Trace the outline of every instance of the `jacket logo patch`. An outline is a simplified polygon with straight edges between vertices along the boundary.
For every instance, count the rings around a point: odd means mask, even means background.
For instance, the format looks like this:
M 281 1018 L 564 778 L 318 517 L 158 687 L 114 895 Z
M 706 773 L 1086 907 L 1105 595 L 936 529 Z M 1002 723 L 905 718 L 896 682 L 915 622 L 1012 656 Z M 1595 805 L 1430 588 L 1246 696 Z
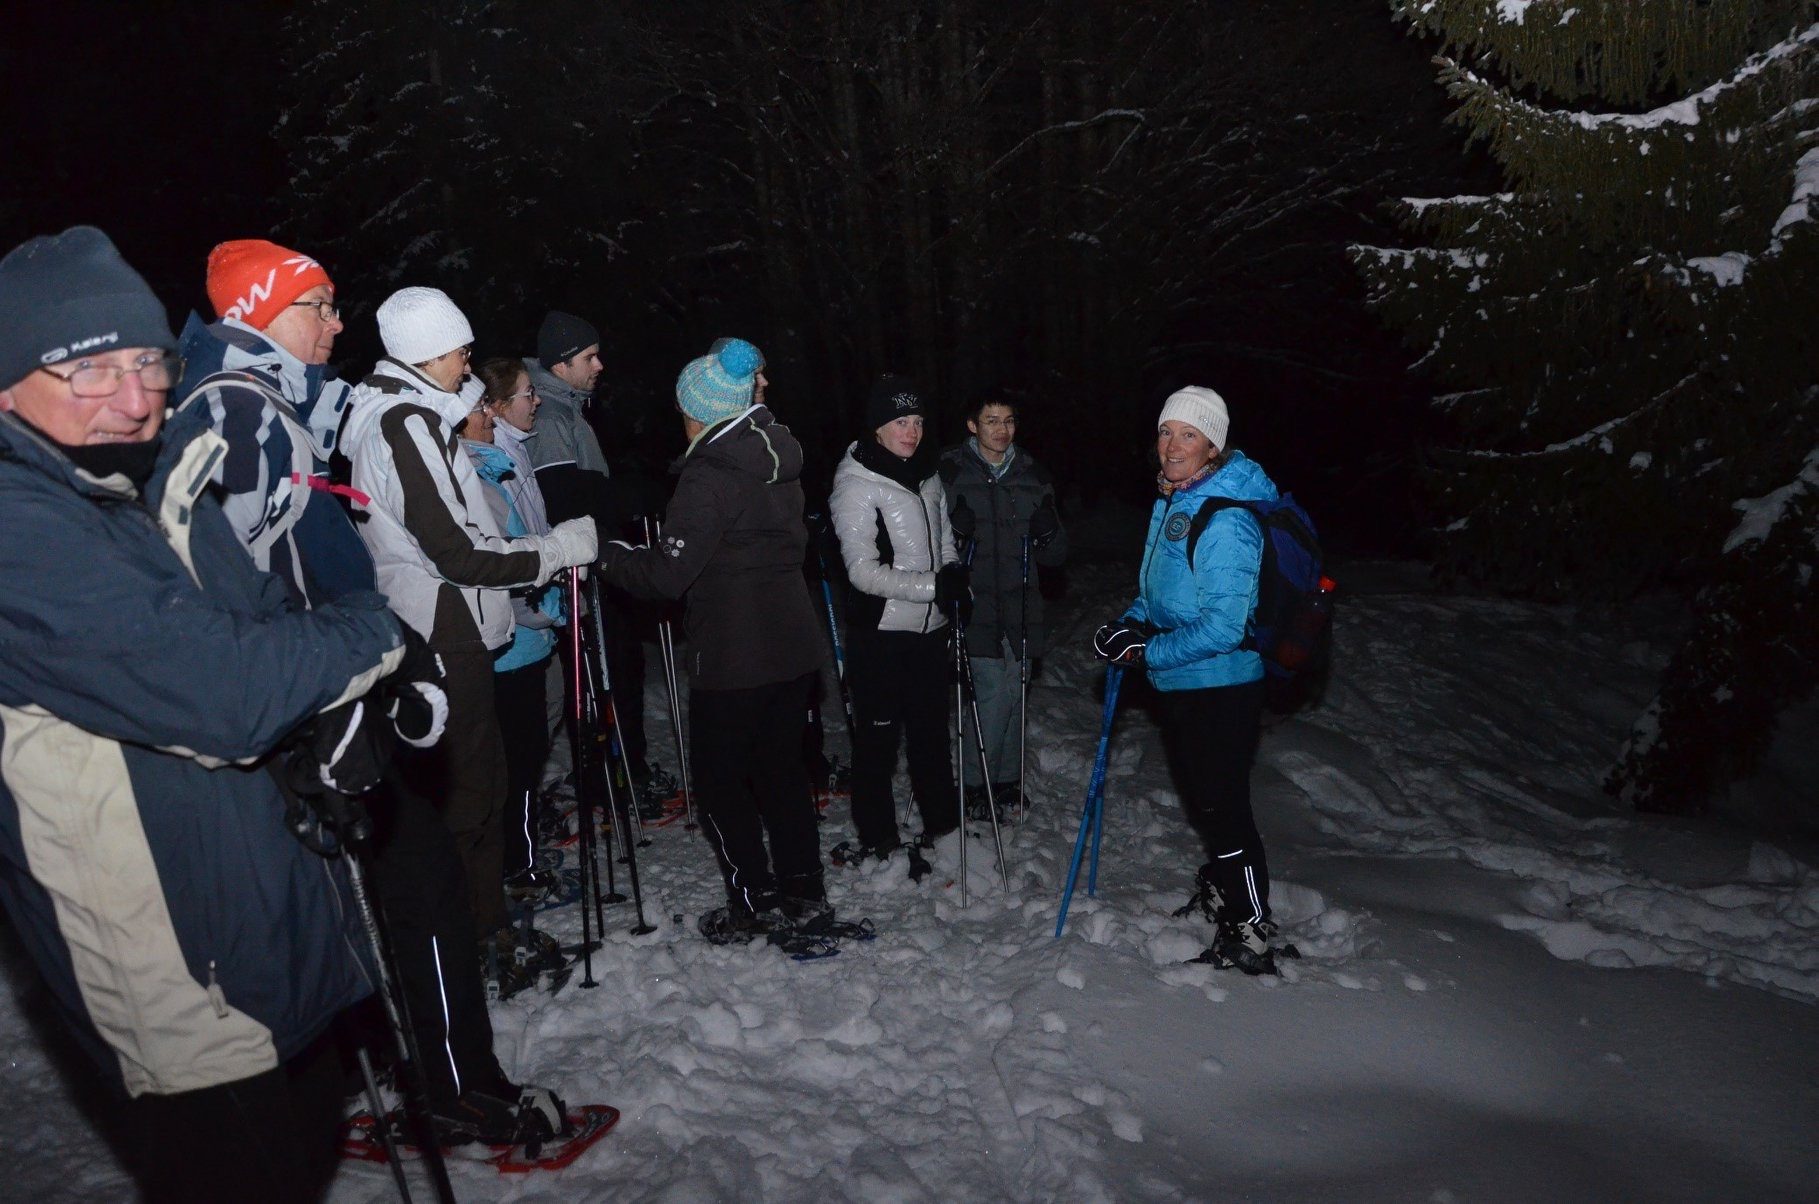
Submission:
M 1172 541 L 1179 541 L 1185 538 L 1191 525 L 1192 517 L 1184 512 L 1171 516 L 1165 524 L 1164 533 L 1165 539 Z

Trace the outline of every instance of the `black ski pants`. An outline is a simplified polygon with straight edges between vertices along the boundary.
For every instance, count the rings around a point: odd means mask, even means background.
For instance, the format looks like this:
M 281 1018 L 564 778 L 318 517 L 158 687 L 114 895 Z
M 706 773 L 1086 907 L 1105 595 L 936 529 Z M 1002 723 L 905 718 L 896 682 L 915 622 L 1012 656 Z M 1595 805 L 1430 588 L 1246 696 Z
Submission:
M 689 697 L 690 767 L 704 832 L 714 849 L 732 906 L 757 911 L 774 905 L 779 895 L 818 902 L 825 897 L 816 812 L 800 750 L 802 717 L 817 676 L 812 673 L 788 681 L 740 690 L 692 690 Z
M 1255 824 L 1251 803 L 1250 774 L 1258 742 L 1265 687 L 1261 680 L 1238 685 L 1191 690 L 1158 692 L 1162 734 L 1171 769 L 1189 819 L 1204 844 L 1210 874 L 1224 906 L 1236 919 L 1258 921 L 1269 917 L 1269 879 L 1264 846 Z
M 959 820 L 948 720 L 950 645 L 946 628 L 930 633 L 864 631 L 852 634 L 848 651 L 849 686 L 854 710 L 852 812 L 860 843 L 869 848 L 894 848 L 900 841 L 892 788 L 900 742 L 906 741 L 912 792 L 927 837 L 937 837 L 957 828 Z
M 509 786 L 505 755 L 496 712 L 492 656 L 485 651 L 436 649 L 446 670 L 443 685 L 448 697 L 449 715 L 444 736 L 436 746 L 402 759 L 409 788 L 436 804 L 455 842 L 465 875 L 473 918 L 480 931 L 488 934 L 508 924 L 503 891 L 503 810 Z
M 147 1201 L 153 1204 L 223 1204 L 253 1200 L 265 1204 L 305 1204 L 320 1200 L 339 1164 L 337 1137 L 344 1081 L 333 1041 L 327 1034 L 287 1062 L 261 1074 L 217 1086 L 168 1095 L 143 1095 L 124 1105 L 123 1120 L 130 1161 Z
M 496 1060 L 479 959 L 479 938 L 470 904 L 463 865 L 450 832 L 433 807 L 405 789 L 395 786 L 362 799 L 374 820 L 372 885 L 384 922 L 408 1016 L 416 1035 L 433 1105 L 448 1103 L 465 1087 L 496 1085 L 501 1073 Z M 389 1059 L 394 1047 L 388 1031 L 374 1050 Z M 366 1018 L 384 1024 L 384 1015 Z
M 537 799 L 543 768 L 550 748 L 546 692 L 549 663 L 548 659 L 494 674 L 494 692 L 497 717 L 502 738 L 507 772 L 507 791 L 503 817 L 503 870 L 507 876 L 534 866 L 537 825 Z

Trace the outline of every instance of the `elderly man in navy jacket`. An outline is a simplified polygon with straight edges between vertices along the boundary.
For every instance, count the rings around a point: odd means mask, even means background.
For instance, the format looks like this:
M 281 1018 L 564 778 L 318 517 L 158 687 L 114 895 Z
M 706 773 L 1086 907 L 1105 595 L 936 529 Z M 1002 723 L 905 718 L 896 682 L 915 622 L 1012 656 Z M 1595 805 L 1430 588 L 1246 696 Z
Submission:
M 194 415 L 165 421 L 169 391 L 180 374 L 167 317 L 155 296 L 98 229 L 82 227 L 25 243 L 0 260 L 0 620 L 0 900 L 83 1045 L 127 1096 L 126 1125 L 151 1199 L 310 1199 L 332 1167 L 340 1077 L 316 1047 L 332 1018 L 373 989 L 339 871 L 304 848 L 288 831 L 282 790 L 260 762 L 300 724 L 365 693 L 404 659 L 402 630 L 377 594 L 351 594 L 308 613 L 290 605 L 279 580 L 254 568 L 206 488 L 223 445 Z

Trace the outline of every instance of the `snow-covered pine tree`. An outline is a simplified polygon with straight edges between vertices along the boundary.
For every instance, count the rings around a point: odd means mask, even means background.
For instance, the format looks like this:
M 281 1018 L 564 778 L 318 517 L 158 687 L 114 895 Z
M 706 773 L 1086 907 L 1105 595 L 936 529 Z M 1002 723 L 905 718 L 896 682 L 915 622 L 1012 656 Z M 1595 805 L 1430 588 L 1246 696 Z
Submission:
M 306 0 L 285 21 L 288 47 L 295 61 L 278 133 L 289 155 L 295 230 L 285 232 L 329 265 L 355 317 L 364 318 L 394 289 L 410 284 L 445 287 L 490 342 L 481 355 L 520 350 L 498 340 L 514 337 L 564 295 L 584 260 L 597 268 L 609 257 L 611 243 L 589 231 L 600 184 L 587 169 L 595 152 L 572 76 L 577 63 L 570 6 L 449 0 L 431 9 L 403 0 L 373 0 L 353 6 L 330 0 Z
M 1779 712 L 1811 691 L 1819 662 L 1819 626 L 1811 606 L 1819 487 L 1819 237 L 1819 4 L 1797 0 L 1390 0 L 1395 16 L 1440 43 L 1440 79 L 1458 106 L 1453 118 L 1489 149 L 1508 185 L 1497 195 L 1404 200 L 1398 216 L 1420 248 L 1353 247 L 1378 312 L 1423 351 L 1417 363 L 1448 390 L 1435 401 L 1453 421 L 1458 444 L 1434 456 L 1432 479 L 1448 521 L 1437 537 L 1443 570 L 1542 596 L 1614 597 L 1669 584 L 1693 597 L 1695 619 L 1604 784 L 1643 810 L 1698 810 L 1753 764 L 1770 742 Z

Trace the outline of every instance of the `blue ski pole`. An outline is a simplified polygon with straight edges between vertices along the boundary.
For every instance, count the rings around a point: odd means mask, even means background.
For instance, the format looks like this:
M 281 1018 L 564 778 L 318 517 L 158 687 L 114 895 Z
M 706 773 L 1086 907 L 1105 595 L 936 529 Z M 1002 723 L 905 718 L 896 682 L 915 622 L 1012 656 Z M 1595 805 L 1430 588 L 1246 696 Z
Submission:
M 1103 813 L 1103 793 L 1108 761 L 1109 739 L 1115 716 L 1117 698 L 1123 670 L 1115 665 L 1107 665 L 1101 732 L 1079 828 L 1073 849 L 1069 872 L 1063 894 L 1055 931 L 1056 939 L 1062 935 L 1084 852 L 1089 830 L 1093 833 L 1093 856 L 1088 885 L 1089 896 L 1096 893 L 1096 872 Z

